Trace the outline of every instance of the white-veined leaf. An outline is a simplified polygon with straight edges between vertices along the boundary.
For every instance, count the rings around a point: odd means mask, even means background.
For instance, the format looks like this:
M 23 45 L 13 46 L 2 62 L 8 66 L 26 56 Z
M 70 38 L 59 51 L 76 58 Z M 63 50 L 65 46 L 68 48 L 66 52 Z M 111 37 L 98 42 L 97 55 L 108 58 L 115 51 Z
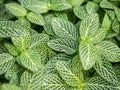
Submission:
M 114 7 L 115 13 L 116 15 L 119 22 L 120 22 L 120 10 L 117 6 L 115 9 Z
M 114 5 L 110 2 L 107 0 L 102 0 L 100 4 L 100 7 L 108 9 L 114 9 Z
M 42 81 L 43 77 L 43 73 L 42 70 L 39 71 L 35 73 L 30 73 L 32 72 L 28 71 L 23 72 L 23 73 L 20 79 L 20 85 L 22 88 L 22 90 L 41 90 Z
M 53 18 L 52 23 L 52 27 L 55 34 L 60 37 L 65 38 L 70 38 L 74 40 L 77 40 L 79 35 L 78 32 L 78 31 L 74 25 L 70 22 L 64 19 L 58 18 Z
M 58 51 L 59 52 L 64 52 L 68 54 L 74 54 L 77 50 L 77 43 L 74 41 L 70 39 L 60 38 L 59 39 L 55 39 L 51 40 L 48 42 L 48 46 L 54 50 Z
M 6 73 L 8 69 L 9 70 L 11 67 L 15 62 L 14 58 L 12 58 L 14 57 L 9 54 L 5 53 L 1 53 L 0 56 L 0 75 Z
M 115 11 L 113 10 L 107 9 L 105 10 L 106 12 L 112 20 L 114 20 L 116 16 L 115 15 Z
M 16 37 L 21 36 L 26 34 L 26 29 L 22 27 L 19 25 L 18 25 L 12 21 L 0 21 L 0 37 Z
M 81 87 L 82 83 L 81 80 L 73 73 L 67 65 L 68 64 L 64 61 L 57 61 L 56 66 L 56 68 L 58 71 L 63 80 L 70 86 L 76 87 L 80 85 Z
M 109 41 L 104 41 L 100 42 L 97 46 L 96 44 L 96 49 L 97 47 L 100 51 L 102 56 L 104 56 L 108 61 L 113 62 L 119 62 L 120 60 L 120 48 L 116 45 L 113 43 Z
M 101 61 L 104 62 L 102 64 L 98 63 L 96 63 L 94 67 L 97 73 L 103 78 L 110 83 L 116 85 L 119 83 L 116 75 L 113 68 L 112 69 L 112 65 L 107 61 L 105 60 Z
M 120 25 L 117 19 L 114 19 L 113 23 L 112 24 L 112 30 L 116 32 L 117 33 L 119 33 L 120 31 Z
M 18 17 L 23 17 L 27 14 L 27 10 L 25 8 L 20 5 L 16 3 L 8 3 L 7 5 L 6 3 L 6 8 L 14 15 Z
M 86 10 L 88 14 L 92 14 L 98 11 L 99 7 L 98 4 L 95 3 L 91 1 L 89 1 L 86 5 Z
M 99 27 L 99 18 L 98 14 L 94 13 L 96 14 L 92 14 L 87 17 L 81 21 L 80 28 L 80 33 L 82 40 L 84 40 L 88 37 L 93 37 L 98 29 Z
M 78 6 L 84 3 L 85 0 L 68 0 L 69 3 L 73 6 Z
M 40 44 L 46 44 L 49 40 L 49 36 L 46 34 L 35 34 L 31 36 L 31 44 L 29 48 L 31 48 Z
M 29 21 L 38 25 L 44 25 L 45 24 L 44 19 L 42 15 L 38 13 L 31 12 L 27 14 L 27 18 Z
M 93 67 L 94 64 L 95 66 L 95 62 L 100 60 L 101 58 L 98 51 L 92 43 L 87 43 L 82 41 L 81 43 L 80 41 L 79 50 L 79 55 L 82 65 L 83 69 L 86 70 L 87 70 Z
M 71 90 L 69 86 L 64 83 L 60 78 L 59 76 L 58 78 L 58 75 L 53 74 L 49 74 L 44 77 L 42 86 L 42 90 Z
M 88 16 L 88 14 L 85 8 L 86 7 L 81 6 L 77 6 L 73 8 L 73 13 L 74 11 L 75 16 L 79 17 L 78 18 L 83 20 L 84 18 Z
M 29 10 L 30 10 L 36 13 L 46 13 L 48 10 L 47 3 L 39 0 L 20 0 L 21 5 L 22 5 Z
M 0 90 L 23 90 L 21 88 L 15 85 L 9 84 L 3 84 L 2 86 L 1 84 Z

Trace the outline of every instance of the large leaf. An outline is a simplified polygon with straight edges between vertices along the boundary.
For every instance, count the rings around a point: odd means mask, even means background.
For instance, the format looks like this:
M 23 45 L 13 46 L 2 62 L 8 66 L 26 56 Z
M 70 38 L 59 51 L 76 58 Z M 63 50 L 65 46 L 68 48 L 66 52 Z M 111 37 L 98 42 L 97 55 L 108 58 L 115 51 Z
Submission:
M 96 14 L 92 14 L 87 17 L 84 19 L 82 21 L 80 25 L 80 33 L 82 40 L 85 40 L 89 37 L 93 37 L 98 29 L 99 27 L 99 19 L 98 14 L 94 13 Z
M 86 70 L 87 70 L 93 67 L 94 64 L 95 66 L 95 62 L 101 59 L 101 58 L 98 51 L 93 44 L 84 42 L 80 42 L 79 49 L 79 54 L 82 65 L 83 69 Z
M 1 90 L 23 90 L 21 88 L 15 85 L 9 84 L 3 84 L 0 89 Z
M 70 39 L 61 38 L 59 39 L 55 39 L 51 40 L 48 42 L 48 46 L 54 50 L 58 51 L 59 52 L 64 52 L 68 54 L 74 54 L 77 50 L 77 43 L 74 41 Z
M 27 19 L 31 22 L 38 25 L 44 25 L 45 24 L 44 19 L 42 15 L 38 13 L 31 12 L 27 14 Z
M 35 73 L 32 73 L 28 71 L 25 71 L 22 75 L 20 79 L 20 85 L 22 88 L 22 90 L 41 90 L 42 81 L 43 77 L 43 72 L 41 70 Z
M 31 50 L 31 49 L 23 53 L 17 58 L 17 62 L 21 65 L 23 66 L 29 70 L 32 70 L 30 71 L 35 72 L 43 68 L 43 63 L 42 65 L 41 60 L 38 52 L 34 50 Z
M 114 83 L 112 84 L 117 85 L 119 83 L 117 79 L 117 77 L 115 73 L 113 67 L 112 69 L 112 65 L 107 61 L 105 60 L 104 59 L 102 64 L 98 63 L 96 63 L 94 69 L 95 67 L 96 72 L 103 78 L 110 83 Z
M 16 3 L 8 3 L 7 5 L 6 3 L 6 8 L 14 15 L 18 17 L 23 17 L 27 14 L 27 10 L 25 8 L 20 5 Z
M 11 55 L 6 53 L 2 53 L 1 55 L 0 53 L 0 75 L 6 73 L 8 69 L 9 70 L 11 67 L 15 62 L 14 57 L 13 59 L 13 55 L 12 57 Z
M 43 90 L 70 90 L 70 87 L 63 82 L 60 78 L 61 77 L 56 76 L 58 75 L 53 74 L 49 74 L 45 76 L 43 80 L 42 89 Z
M 35 47 L 36 46 L 40 44 L 46 44 L 49 40 L 49 36 L 46 34 L 35 34 L 31 36 L 31 44 L 29 48 Z
M 66 62 L 62 61 L 58 61 L 56 64 L 56 67 L 60 75 L 67 84 L 71 86 L 76 87 L 80 85 L 81 87 L 82 83 L 81 80 L 73 73 L 67 65 Z
M 26 29 L 21 27 L 22 26 L 20 26 L 16 24 L 12 21 L 0 21 L 0 37 L 14 37 L 21 36 L 26 34 Z
M 20 2 L 23 6 L 29 10 L 30 10 L 37 13 L 46 13 L 48 10 L 47 3 L 39 0 L 20 0 Z
M 104 56 L 108 61 L 113 62 L 119 62 L 120 60 L 120 48 L 116 45 L 113 43 L 109 41 L 103 41 L 101 42 L 97 45 L 96 46 L 100 51 L 102 56 Z
M 58 18 L 54 18 L 52 21 L 52 27 L 54 32 L 57 36 L 65 38 L 63 37 L 68 38 L 70 38 L 74 40 L 78 39 L 79 33 L 78 35 L 78 30 L 76 30 L 76 27 L 70 22 L 64 19 Z
M 92 78 L 91 78 L 87 80 L 84 82 L 85 84 L 83 88 L 83 90 L 119 90 L 119 87 L 113 85 L 105 81 L 105 80 L 100 77 L 94 77 Z

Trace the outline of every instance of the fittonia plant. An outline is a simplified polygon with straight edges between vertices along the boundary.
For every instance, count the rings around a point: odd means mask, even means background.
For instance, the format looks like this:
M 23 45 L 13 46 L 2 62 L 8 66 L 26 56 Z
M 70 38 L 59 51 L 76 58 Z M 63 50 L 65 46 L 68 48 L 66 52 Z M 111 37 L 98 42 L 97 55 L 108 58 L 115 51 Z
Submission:
M 120 90 L 120 44 L 120 0 L 17 0 L 0 0 L 0 90 Z

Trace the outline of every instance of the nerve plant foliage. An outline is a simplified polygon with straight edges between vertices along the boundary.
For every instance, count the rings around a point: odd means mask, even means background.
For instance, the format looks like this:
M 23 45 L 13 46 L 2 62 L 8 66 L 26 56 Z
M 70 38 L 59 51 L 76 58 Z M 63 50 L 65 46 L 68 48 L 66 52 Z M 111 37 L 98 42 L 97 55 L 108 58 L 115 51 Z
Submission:
M 0 0 L 0 90 L 120 90 L 120 44 L 120 10 L 119 6 L 120 4 L 120 0 L 17 0 Z

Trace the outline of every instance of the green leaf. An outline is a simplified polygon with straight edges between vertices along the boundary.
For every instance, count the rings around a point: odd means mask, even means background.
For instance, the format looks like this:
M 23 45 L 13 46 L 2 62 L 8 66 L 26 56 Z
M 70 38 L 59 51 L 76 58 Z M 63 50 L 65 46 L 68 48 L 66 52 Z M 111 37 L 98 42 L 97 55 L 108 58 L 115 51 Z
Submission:
M 15 85 L 9 84 L 5 84 L 1 85 L 1 86 L 0 90 L 23 90 L 21 88 Z
M 67 84 L 71 86 L 76 87 L 80 85 L 81 87 L 82 83 L 81 80 L 73 73 L 67 65 L 66 62 L 62 61 L 58 61 L 56 64 L 56 67 L 59 73 L 62 78 Z
M 23 7 L 20 5 L 16 3 L 8 3 L 7 5 L 6 3 L 6 8 L 14 15 L 18 17 L 22 17 L 26 16 L 27 12 L 27 10 Z
M 26 51 L 27 49 L 30 45 L 31 37 L 29 33 L 29 31 L 26 35 L 17 37 L 13 37 L 11 38 L 14 45 L 22 52 Z
M 96 63 L 94 69 L 95 67 L 96 72 L 103 78 L 110 83 L 116 85 L 119 83 L 116 75 L 113 68 L 112 69 L 112 65 L 107 61 L 105 60 L 101 61 L 104 62 L 102 64 L 98 63 Z
M 87 70 L 93 67 L 94 64 L 95 66 L 95 62 L 101 60 L 101 58 L 98 51 L 92 43 L 88 43 L 81 41 L 79 47 L 79 55 L 82 65 L 83 69 L 86 70 Z
M 31 50 L 31 49 L 23 53 L 17 58 L 17 62 L 21 65 L 28 69 L 29 70 L 33 72 L 37 72 L 39 70 L 43 68 L 43 63 L 42 65 L 41 60 L 38 52 L 34 50 Z
M 38 13 L 31 12 L 27 14 L 27 18 L 29 21 L 38 25 L 42 25 L 43 26 L 45 24 L 44 19 L 42 15 Z
M 119 22 L 120 22 L 120 10 L 117 6 L 115 9 L 114 7 L 115 13 L 116 15 Z
M 60 37 L 65 38 L 70 38 L 74 40 L 77 40 L 79 35 L 78 32 L 79 31 L 75 29 L 77 28 L 74 26 L 75 25 L 70 22 L 64 19 L 58 18 L 53 18 L 52 23 L 52 27 L 55 34 Z
M 95 36 L 90 39 L 91 42 L 96 44 L 100 42 L 104 39 L 105 39 L 107 31 L 106 29 L 102 28 L 98 29 L 98 30 L 95 35 Z
M 42 87 L 43 90 L 70 90 L 70 87 L 63 82 L 57 75 L 53 74 L 48 74 L 44 77 Z
M 96 14 L 92 14 L 87 17 L 83 20 L 81 21 L 80 28 L 80 33 L 82 40 L 84 40 L 89 37 L 93 37 L 98 29 L 99 27 L 99 19 L 98 14 L 94 13 Z
M 50 6 L 47 7 L 51 10 L 57 11 L 61 11 L 66 10 L 72 8 L 72 6 L 65 0 L 49 0 L 51 1 Z
M 89 1 L 86 5 L 86 10 L 88 14 L 92 14 L 98 11 L 99 7 L 98 4 L 97 4 L 93 2 Z
M 14 22 L 20 25 L 25 28 L 30 28 L 31 26 L 30 22 L 26 19 L 25 18 L 22 18 L 18 19 Z
M 97 76 L 98 77 L 94 77 L 89 79 L 84 82 L 86 84 L 83 88 L 83 90 L 119 90 L 119 87 L 113 85 L 107 82 L 103 79 L 102 78 Z
M 68 54 L 74 54 L 77 50 L 77 43 L 74 41 L 70 39 L 61 38 L 59 39 L 55 39 L 51 40 L 48 42 L 48 46 L 54 50 L 60 52 L 64 52 Z
M 108 61 L 113 62 L 119 62 L 120 60 L 120 48 L 116 45 L 113 43 L 109 41 L 104 41 L 100 42 L 97 46 L 96 44 L 96 49 L 97 47 L 100 51 L 102 56 L 104 56 Z
M 0 37 L 16 37 L 21 36 L 26 34 L 26 29 L 22 27 L 21 26 L 16 24 L 12 21 L 0 21 Z
M 49 36 L 46 34 L 35 34 L 31 36 L 31 44 L 29 48 L 35 47 L 36 46 L 40 44 L 47 44 L 47 43 L 49 40 Z
M 119 33 L 120 31 L 120 27 L 119 23 L 117 19 L 114 19 L 114 20 L 112 24 L 112 30 L 116 32 L 117 33 Z
M 100 7 L 108 9 L 114 9 L 114 5 L 110 2 L 107 0 L 102 0 L 100 4 Z
M 0 75 L 1 75 L 7 72 L 7 69 L 8 71 L 15 62 L 14 58 L 9 54 L 5 53 L 1 53 L 0 56 Z
M 30 10 L 36 13 L 44 13 L 48 12 L 48 10 L 47 3 L 39 0 L 20 0 L 21 5 L 22 5 L 29 10 Z
M 20 79 L 20 85 L 22 88 L 22 90 L 41 90 L 42 81 L 43 77 L 43 72 L 41 70 L 35 73 L 31 73 L 30 71 L 27 71 L 23 72 L 23 73 Z
M 69 3 L 73 6 L 78 6 L 84 3 L 85 0 L 68 0 Z
M 112 20 L 114 20 L 116 16 L 115 15 L 115 11 L 113 10 L 108 9 L 107 11 L 107 9 L 105 10 L 106 12 Z
M 105 13 L 102 23 L 102 27 L 106 29 L 107 29 L 107 31 L 110 29 L 111 25 L 112 22 L 107 13 Z
M 83 20 L 84 18 L 88 16 L 88 14 L 86 10 L 83 6 L 77 6 L 73 8 L 73 11 L 76 17 L 78 17 L 78 18 Z

